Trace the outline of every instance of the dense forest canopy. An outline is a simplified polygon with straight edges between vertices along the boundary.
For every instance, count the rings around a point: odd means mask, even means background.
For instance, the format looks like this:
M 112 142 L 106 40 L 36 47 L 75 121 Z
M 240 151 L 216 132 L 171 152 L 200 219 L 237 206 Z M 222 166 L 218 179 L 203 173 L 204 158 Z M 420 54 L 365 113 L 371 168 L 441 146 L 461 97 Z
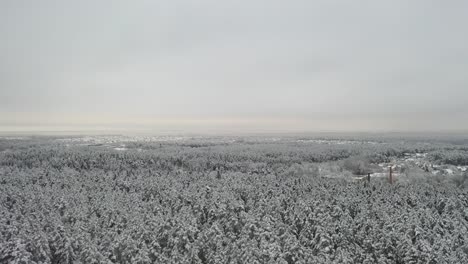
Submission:
M 387 137 L 371 138 L 233 137 L 138 138 L 109 136 L 105 137 L 34 137 L 0 138 L 0 263 L 464 263 L 468 262 L 468 178 L 466 170 L 468 163 L 468 144 L 459 139 L 433 140 Z M 396 183 L 390 184 L 385 176 L 389 164 L 395 166 Z M 370 182 L 359 178 L 368 172 L 372 175 Z

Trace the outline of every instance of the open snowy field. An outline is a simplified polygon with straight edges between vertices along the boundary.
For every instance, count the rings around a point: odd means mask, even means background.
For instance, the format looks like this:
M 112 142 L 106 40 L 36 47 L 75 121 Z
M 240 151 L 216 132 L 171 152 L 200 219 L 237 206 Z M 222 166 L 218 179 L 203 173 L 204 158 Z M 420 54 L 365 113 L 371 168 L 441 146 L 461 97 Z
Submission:
M 0 137 L 0 263 L 468 263 L 468 141 L 461 139 L 427 139 L 391 137 L 368 138 L 258 137 L 85 136 L 67 137 L 4 137 Z M 394 183 L 389 184 L 389 167 L 392 167 Z

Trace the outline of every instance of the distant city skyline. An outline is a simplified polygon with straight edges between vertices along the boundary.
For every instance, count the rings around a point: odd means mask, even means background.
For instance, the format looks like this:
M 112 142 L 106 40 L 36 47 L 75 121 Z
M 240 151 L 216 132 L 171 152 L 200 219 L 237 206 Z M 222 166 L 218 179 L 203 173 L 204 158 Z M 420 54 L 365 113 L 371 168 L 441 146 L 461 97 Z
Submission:
M 295 0 L 291 1 L 263 0 L 217 1 L 213 0 L 133 1 L 55 1 L 7 0 L 0 3 L 0 132 L 73 130 L 120 131 L 238 132 L 391 131 L 468 131 L 468 37 L 466 33 L 468 1 L 375 1 Z

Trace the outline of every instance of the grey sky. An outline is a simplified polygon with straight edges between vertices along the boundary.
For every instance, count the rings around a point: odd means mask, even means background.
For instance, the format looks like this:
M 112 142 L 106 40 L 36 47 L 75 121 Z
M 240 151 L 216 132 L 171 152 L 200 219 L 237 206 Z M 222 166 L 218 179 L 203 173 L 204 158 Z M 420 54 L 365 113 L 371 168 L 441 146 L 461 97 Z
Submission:
M 249 0 L 225 1 L 216 0 L 102 1 L 5 0 L 0 2 L 0 129 L 59 127 L 110 127 L 201 130 L 206 129 L 281 131 L 348 130 L 468 130 L 468 1 L 401 0 L 383 1 L 367 0 L 339 1 L 327 0 L 309 1 Z

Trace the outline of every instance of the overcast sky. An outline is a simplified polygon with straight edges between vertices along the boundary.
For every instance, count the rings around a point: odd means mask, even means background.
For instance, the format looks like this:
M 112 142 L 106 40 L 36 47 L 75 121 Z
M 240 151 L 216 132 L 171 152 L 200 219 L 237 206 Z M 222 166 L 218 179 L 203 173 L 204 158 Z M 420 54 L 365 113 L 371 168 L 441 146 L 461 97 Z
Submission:
M 468 1 L 400 0 L 377 1 L 373 0 L 287 0 L 183 0 L 131 1 L 1 0 L 0 6 L 0 131 L 35 129 L 141 129 L 197 131 L 219 130 L 230 131 L 405 131 L 468 130 Z

